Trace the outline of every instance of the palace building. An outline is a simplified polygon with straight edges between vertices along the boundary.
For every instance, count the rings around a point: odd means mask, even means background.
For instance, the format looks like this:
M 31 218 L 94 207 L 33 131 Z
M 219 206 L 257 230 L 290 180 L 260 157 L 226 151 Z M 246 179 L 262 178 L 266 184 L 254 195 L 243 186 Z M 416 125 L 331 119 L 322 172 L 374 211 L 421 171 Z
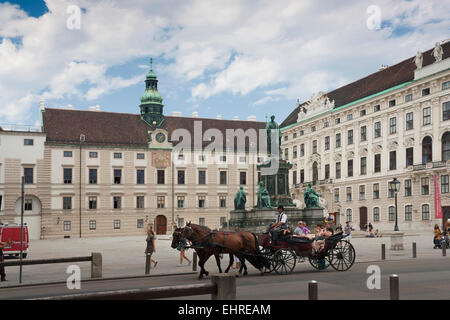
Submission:
M 399 230 L 432 230 L 435 223 L 440 225 L 450 217 L 449 175 L 450 171 L 450 41 L 423 53 L 381 70 L 366 77 L 327 93 L 320 92 L 304 103 L 299 103 L 282 124 L 282 146 L 283 158 L 294 164 L 290 174 L 290 189 L 297 202 L 303 202 L 303 193 L 309 182 L 323 195 L 322 204 L 343 226 L 349 220 L 356 227 L 371 223 L 379 230 L 393 231 L 396 217 L 395 192 L 387 186 L 395 177 L 401 182 L 398 194 L 397 215 Z M 436 218 L 435 196 L 439 192 L 444 218 Z
M 247 196 L 246 206 L 250 208 L 256 204 L 257 166 L 258 159 L 256 149 L 259 143 L 258 131 L 265 128 L 265 122 L 256 122 L 256 117 L 250 117 L 246 120 L 231 120 L 199 118 L 196 112 L 190 117 L 182 117 L 179 113 L 169 116 L 164 115 L 162 99 L 157 87 L 158 79 L 151 69 L 145 80 L 146 87 L 141 99 L 140 114 L 133 114 L 106 112 L 93 108 L 87 111 L 45 108 L 41 103 L 42 127 L 39 133 L 4 129 L 0 133 L 0 221 L 9 223 L 20 222 L 21 202 L 21 176 L 25 175 L 25 222 L 29 224 L 31 238 L 37 239 L 144 234 L 148 224 L 152 224 L 157 234 L 170 233 L 176 225 L 182 226 L 189 221 L 214 228 L 220 228 L 229 218 L 229 212 L 234 209 L 233 198 L 239 187 L 243 186 Z M 224 147 L 208 150 L 208 145 L 221 141 Z M 244 148 L 238 148 L 238 143 L 244 137 Z M 177 150 L 178 143 L 184 143 L 184 147 Z

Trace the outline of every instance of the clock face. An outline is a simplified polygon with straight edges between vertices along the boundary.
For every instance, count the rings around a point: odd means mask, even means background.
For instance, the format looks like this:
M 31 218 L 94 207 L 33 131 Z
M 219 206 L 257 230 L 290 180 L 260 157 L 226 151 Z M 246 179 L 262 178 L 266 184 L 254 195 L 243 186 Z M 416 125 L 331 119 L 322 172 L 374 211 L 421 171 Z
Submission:
M 165 141 L 165 136 L 164 134 L 160 132 L 160 134 L 159 132 L 156 136 L 156 140 L 161 143 Z

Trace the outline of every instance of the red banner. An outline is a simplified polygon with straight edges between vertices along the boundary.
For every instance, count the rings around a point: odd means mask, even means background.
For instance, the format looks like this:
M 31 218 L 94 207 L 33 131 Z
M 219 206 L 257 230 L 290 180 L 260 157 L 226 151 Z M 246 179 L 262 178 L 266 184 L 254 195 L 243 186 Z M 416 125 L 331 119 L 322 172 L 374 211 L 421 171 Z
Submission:
M 441 199 L 438 181 L 438 177 L 436 174 L 434 177 L 434 181 L 435 199 L 435 215 L 436 219 L 442 219 L 443 211 L 442 213 Z

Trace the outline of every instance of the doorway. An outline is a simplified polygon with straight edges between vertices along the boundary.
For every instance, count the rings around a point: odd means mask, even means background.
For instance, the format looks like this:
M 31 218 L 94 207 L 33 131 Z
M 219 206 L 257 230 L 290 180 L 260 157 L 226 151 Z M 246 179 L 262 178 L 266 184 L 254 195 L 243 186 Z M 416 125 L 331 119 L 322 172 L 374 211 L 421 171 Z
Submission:
M 443 229 L 445 228 L 446 223 L 449 218 L 450 220 L 450 206 L 443 206 L 442 209 Z
M 165 235 L 167 232 L 167 220 L 165 216 L 163 215 L 158 215 L 156 218 L 156 234 L 159 235 Z
M 367 207 L 360 207 L 359 211 L 360 215 L 360 229 L 364 229 L 363 228 L 368 222 L 367 211 Z

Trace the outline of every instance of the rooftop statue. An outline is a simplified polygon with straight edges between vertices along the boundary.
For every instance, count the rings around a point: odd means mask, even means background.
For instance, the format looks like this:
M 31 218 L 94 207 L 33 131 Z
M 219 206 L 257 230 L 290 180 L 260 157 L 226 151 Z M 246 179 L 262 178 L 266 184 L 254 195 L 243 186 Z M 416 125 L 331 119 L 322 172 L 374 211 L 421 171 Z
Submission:
M 245 210 L 246 196 L 246 195 L 243 189 L 243 186 L 241 186 L 234 198 L 234 204 L 235 210 Z
M 319 199 L 320 195 L 312 188 L 312 184 L 310 183 L 309 183 L 307 188 L 304 193 L 304 201 L 306 208 L 321 208 L 319 203 Z
M 433 57 L 434 55 L 435 61 L 436 62 L 438 62 L 442 60 L 443 52 L 443 50 L 439 42 L 436 42 L 435 46 L 432 52 Z
M 278 132 L 278 153 L 280 156 L 281 142 L 281 130 L 278 124 L 274 121 L 275 117 L 273 114 L 271 117 L 271 122 L 266 123 L 267 139 L 267 146 L 268 154 L 272 156 L 272 142 L 271 144 L 272 139 L 272 135 L 276 132 Z M 275 130 L 275 132 L 272 131 Z
M 423 60 L 423 56 L 421 52 L 419 50 L 417 53 L 414 62 L 415 60 L 416 67 L 417 69 L 421 69 L 422 68 Z
M 259 183 L 258 193 L 257 191 L 258 197 L 256 208 L 271 208 L 270 199 L 270 195 L 267 189 L 264 185 L 264 183 L 265 182 L 261 181 Z

